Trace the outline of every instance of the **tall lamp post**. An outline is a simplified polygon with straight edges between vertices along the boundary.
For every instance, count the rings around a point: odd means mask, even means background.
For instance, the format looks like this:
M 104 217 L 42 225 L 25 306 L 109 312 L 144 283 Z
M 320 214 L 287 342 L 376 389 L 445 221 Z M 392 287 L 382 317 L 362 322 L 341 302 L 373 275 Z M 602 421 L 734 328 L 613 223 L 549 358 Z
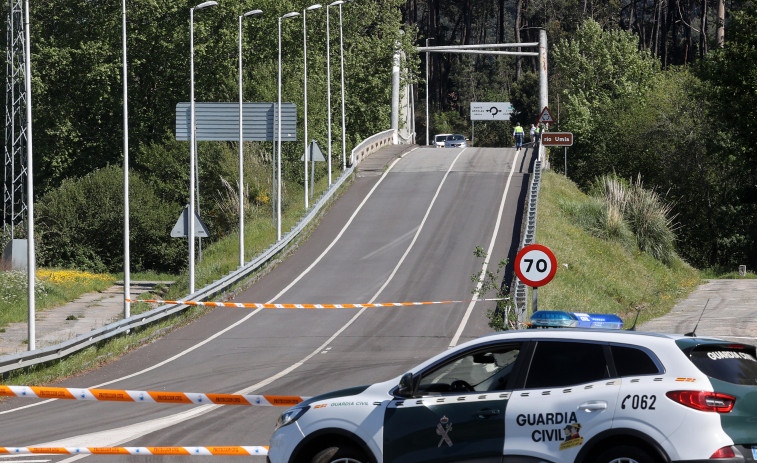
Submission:
M 283 19 L 299 16 L 299 12 L 290 12 L 278 18 L 278 104 L 277 108 L 278 114 L 278 134 L 277 139 L 278 147 L 277 151 L 278 155 L 277 160 L 277 241 L 281 240 L 281 160 L 282 154 L 281 147 L 282 125 L 281 121 L 282 87 L 282 63 L 281 26 Z
M 25 43 L 24 58 L 24 69 L 25 91 L 27 97 L 25 110 L 27 137 L 26 151 L 27 157 L 27 216 L 28 225 L 27 236 L 27 284 L 28 306 L 28 351 L 36 350 L 36 325 L 35 321 L 36 313 L 35 287 L 36 267 L 36 254 L 34 242 L 34 210 L 33 181 L 32 114 L 31 64 L 30 41 L 30 21 L 29 0 L 24 1 L 24 29 Z
M 345 92 L 344 69 L 343 31 L 342 22 L 342 5 L 344 2 L 339 3 L 339 17 L 340 39 L 340 50 L 341 72 L 341 107 L 342 113 L 342 171 L 346 170 L 346 127 L 345 104 Z M 349 3 L 355 0 L 347 0 Z
M 308 7 L 303 10 L 303 39 L 304 61 L 304 144 L 304 179 L 305 209 L 309 209 L 308 180 L 308 162 L 309 158 L 308 147 L 308 107 L 307 100 L 308 96 L 307 77 L 307 39 L 306 16 L 307 11 L 310 11 L 322 8 L 322 4 L 315 4 Z
M 243 72 L 242 67 L 243 63 L 242 56 L 242 22 L 244 18 L 255 15 L 262 14 L 262 10 L 251 10 L 238 17 L 239 21 L 239 41 L 238 46 L 239 50 L 239 81 L 238 85 L 239 89 L 239 180 L 238 184 L 239 192 L 239 267 L 244 266 L 244 198 L 243 194 L 244 190 L 243 185 L 243 114 Z
M 429 126 L 429 70 L 429 63 L 430 53 L 426 50 L 426 80 L 425 84 L 426 108 L 426 136 L 427 146 L 431 145 L 430 141 Z M 426 38 L 426 49 L 429 45 L 429 40 L 433 40 L 435 38 Z
M 129 216 L 130 212 L 129 193 L 129 161 L 128 124 L 128 94 L 127 90 L 128 86 L 126 28 L 127 23 L 126 18 L 126 0 L 122 0 L 122 54 L 123 60 L 122 64 L 123 70 L 123 120 L 124 132 L 123 147 L 124 155 L 123 166 L 124 184 L 123 188 L 124 198 L 124 301 L 123 312 L 124 318 L 129 318 L 130 314 L 130 242 L 130 229 Z
M 328 119 L 327 123 L 328 130 L 328 181 L 330 186 L 332 183 L 332 178 L 331 159 L 332 145 L 331 141 L 332 137 L 331 130 L 331 82 L 330 59 L 330 31 L 329 8 L 335 6 L 343 4 L 344 0 L 338 0 L 326 6 L 327 16 L 326 24 L 327 66 L 327 117 Z
M 193 294 L 195 290 L 195 213 L 195 152 L 196 134 L 194 76 L 194 14 L 195 10 L 199 10 L 218 5 L 218 1 L 211 0 L 202 3 L 190 9 L 190 189 L 189 193 L 190 199 L 190 205 L 188 213 L 189 231 L 189 293 Z

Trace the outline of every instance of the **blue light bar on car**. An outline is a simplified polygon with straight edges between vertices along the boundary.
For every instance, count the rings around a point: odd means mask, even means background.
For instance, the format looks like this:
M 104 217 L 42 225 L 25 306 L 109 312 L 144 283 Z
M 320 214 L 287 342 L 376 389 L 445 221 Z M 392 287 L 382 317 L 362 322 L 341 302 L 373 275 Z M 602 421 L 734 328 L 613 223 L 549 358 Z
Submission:
M 536 311 L 531 317 L 531 326 L 535 328 L 544 328 L 548 327 L 555 328 L 593 328 L 616 329 L 621 329 L 623 325 L 622 319 L 616 315 L 612 314 L 593 314 L 573 312 L 557 311 Z

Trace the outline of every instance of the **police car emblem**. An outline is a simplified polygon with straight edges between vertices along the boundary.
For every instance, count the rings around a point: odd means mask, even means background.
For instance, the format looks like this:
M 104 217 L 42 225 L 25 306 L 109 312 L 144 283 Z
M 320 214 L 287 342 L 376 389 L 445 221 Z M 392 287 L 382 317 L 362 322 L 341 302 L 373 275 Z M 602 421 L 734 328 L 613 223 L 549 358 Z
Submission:
M 444 442 L 450 447 L 454 446 L 449 436 L 449 433 L 452 429 L 452 424 L 446 416 L 443 416 L 439 422 L 436 427 L 436 434 L 442 437 L 440 440 L 437 447 L 441 447 Z
M 578 423 L 572 423 L 567 425 L 564 429 L 564 435 L 565 437 L 564 442 L 562 442 L 559 447 L 561 451 L 569 448 L 577 447 L 583 443 L 583 438 L 580 434 L 581 425 Z

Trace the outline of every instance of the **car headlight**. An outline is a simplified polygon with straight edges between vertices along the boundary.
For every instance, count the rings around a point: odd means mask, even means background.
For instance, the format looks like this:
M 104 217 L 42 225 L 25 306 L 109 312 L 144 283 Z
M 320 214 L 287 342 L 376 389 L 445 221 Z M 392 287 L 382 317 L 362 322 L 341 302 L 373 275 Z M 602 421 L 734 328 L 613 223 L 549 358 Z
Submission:
M 303 407 L 295 407 L 288 410 L 281 414 L 276 423 L 275 430 L 294 422 L 302 416 L 310 408 L 308 405 Z

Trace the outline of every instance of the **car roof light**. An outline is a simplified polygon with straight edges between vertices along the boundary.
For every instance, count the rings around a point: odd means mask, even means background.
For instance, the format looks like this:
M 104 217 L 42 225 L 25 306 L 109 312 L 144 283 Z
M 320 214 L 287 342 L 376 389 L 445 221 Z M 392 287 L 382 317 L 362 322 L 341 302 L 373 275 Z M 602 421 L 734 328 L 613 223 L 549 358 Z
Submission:
M 623 325 L 623 320 L 618 316 L 614 314 L 591 314 L 574 312 L 573 314 L 578 320 L 578 327 L 596 328 L 615 329 L 621 329 Z
M 540 310 L 535 312 L 531 317 L 531 326 L 535 328 L 538 327 L 558 327 L 562 328 L 569 327 L 576 327 L 578 323 L 578 319 L 570 313 L 562 311 L 548 311 Z
M 534 313 L 531 317 L 531 327 L 536 328 L 544 328 L 548 327 L 555 328 L 593 328 L 616 329 L 621 329 L 623 325 L 623 321 L 619 316 L 612 314 L 594 314 L 574 312 L 540 310 Z

